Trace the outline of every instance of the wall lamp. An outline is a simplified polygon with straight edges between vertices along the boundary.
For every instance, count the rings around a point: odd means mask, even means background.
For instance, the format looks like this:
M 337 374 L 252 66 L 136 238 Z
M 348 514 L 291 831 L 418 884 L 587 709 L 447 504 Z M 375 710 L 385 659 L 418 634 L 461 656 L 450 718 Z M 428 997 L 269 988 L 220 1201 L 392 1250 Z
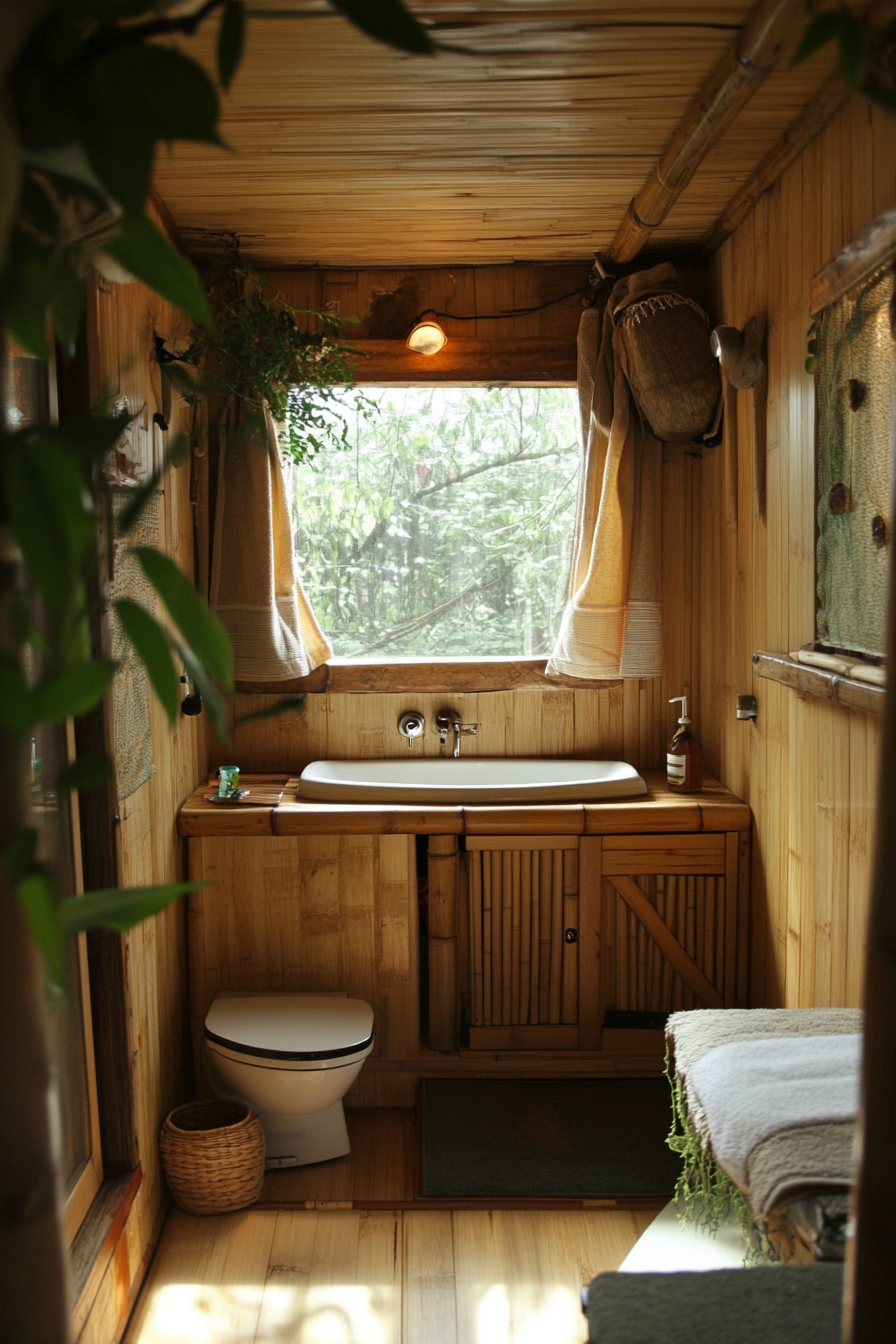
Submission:
M 426 309 L 415 317 L 405 343 L 411 351 L 427 356 L 437 355 L 449 341 L 446 334 L 435 318 L 442 318 L 454 321 L 500 320 L 533 314 L 556 304 L 585 293 L 584 286 L 575 290 L 542 303 L 523 308 L 508 310 L 500 313 L 463 315 L 431 309 Z
M 443 329 L 437 322 L 430 318 L 421 321 L 422 315 L 416 321 L 406 340 L 406 345 L 411 351 L 427 356 L 431 356 L 439 353 L 447 343 L 448 339 Z

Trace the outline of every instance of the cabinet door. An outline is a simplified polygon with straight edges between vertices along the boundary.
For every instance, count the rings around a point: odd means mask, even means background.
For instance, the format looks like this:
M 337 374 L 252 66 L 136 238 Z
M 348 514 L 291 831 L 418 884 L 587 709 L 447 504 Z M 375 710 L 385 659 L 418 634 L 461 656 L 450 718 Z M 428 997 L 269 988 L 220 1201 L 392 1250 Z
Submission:
M 470 1047 L 474 1049 L 575 1049 L 578 1045 L 579 1006 L 578 1001 L 578 841 L 576 837 L 468 837 L 466 857 L 469 899 L 469 981 Z
M 583 839 L 582 1002 L 583 1044 L 592 1047 L 598 1042 L 606 1011 L 665 1012 L 688 1008 L 733 1006 L 744 998 L 746 969 L 746 885 L 741 879 L 745 866 L 745 842 L 736 832 L 698 835 L 616 836 Z

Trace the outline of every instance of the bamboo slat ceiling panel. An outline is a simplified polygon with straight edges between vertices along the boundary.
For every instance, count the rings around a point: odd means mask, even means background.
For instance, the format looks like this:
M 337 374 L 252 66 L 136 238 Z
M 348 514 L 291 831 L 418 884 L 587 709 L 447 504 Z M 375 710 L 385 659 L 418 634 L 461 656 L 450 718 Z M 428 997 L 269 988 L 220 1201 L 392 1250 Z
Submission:
M 238 231 L 249 254 L 267 264 L 396 265 L 569 259 L 605 247 L 705 76 L 722 56 L 749 9 L 744 0 L 709 0 L 705 3 L 606 5 L 587 0 L 494 0 L 411 0 L 414 11 L 434 24 L 437 38 L 467 49 L 426 58 L 404 56 L 365 38 L 319 0 L 249 2 L 260 14 L 249 21 L 246 56 L 225 104 L 223 134 L 235 153 L 185 144 L 159 159 L 156 183 L 181 230 Z M 824 52 L 794 71 L 784 61 L 711 154 L 652 241 L 659 247 L 692 244 L 712 224 L 734 191 L 831 70 L 833 57 Z M 212 61 L 216 26 L 211 24 L 188 47 Z

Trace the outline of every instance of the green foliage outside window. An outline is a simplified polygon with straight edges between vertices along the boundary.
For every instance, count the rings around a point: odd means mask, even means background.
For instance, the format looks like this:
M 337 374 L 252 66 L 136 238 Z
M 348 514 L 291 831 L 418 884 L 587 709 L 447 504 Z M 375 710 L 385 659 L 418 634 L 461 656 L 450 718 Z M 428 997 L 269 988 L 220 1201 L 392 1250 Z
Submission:
M 325 472 L 304 465 L 295 472 L 294 517 L 297 555 L 310 600 L 338 654 L 377 654 L 383 656 L 519 655 L 549 653 L 565 601 L 580 457 L 577 402 L 574 389 L 367 388 L 376 412 L 349 418 L 350 452 L 328 458 Z

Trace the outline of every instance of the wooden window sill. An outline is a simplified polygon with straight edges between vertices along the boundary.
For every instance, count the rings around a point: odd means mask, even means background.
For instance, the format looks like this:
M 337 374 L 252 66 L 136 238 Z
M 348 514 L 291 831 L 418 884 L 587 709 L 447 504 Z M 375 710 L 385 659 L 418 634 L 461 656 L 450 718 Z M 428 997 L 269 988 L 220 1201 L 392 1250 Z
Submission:
M 273 682 L 237 681 L 236 692 L 256 694 L 446 693 L 474 693 L 528 689 L 608 689 L 622 684 L 620 680 L 586 681 L 561 675 L 548 677 L 545 673 L 546 656 L 506 659 L 502 657 L 427 659 L 401 658 L 386 660 L 370 658 L 333 658 L 305 677 Z
M 753 664 L 758 675 L 790 687 L 800 693 L 826 699 L 842 707 L 877 714 L 883 713 L 887 688 L 874 686 L 831 671 L 802 664 L 786 655 L 757 652 L 753 656 Z

